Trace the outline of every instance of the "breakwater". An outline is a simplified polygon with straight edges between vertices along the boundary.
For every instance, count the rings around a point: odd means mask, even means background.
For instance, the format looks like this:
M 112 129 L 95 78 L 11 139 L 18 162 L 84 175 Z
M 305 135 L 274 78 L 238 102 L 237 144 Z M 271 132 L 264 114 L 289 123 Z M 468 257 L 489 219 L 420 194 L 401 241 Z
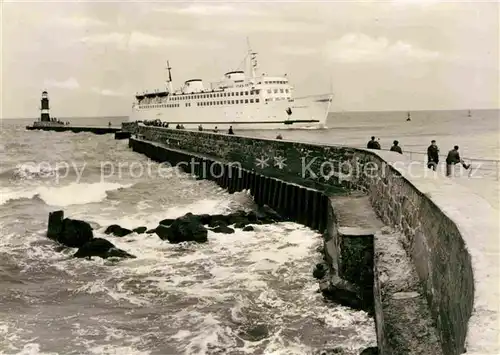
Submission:
M 304 143 L 167 129 L 140 125 L 129 125 L 125 128 L 148 142 L 156 142 L 165 148 L 197 154 L 229 162 L 239 162 L 242 168 L 264 176 L 277 178 L 320 191 L 333 199 L 346 191 L 362 193 L 369 198 L 372 208 L 383 223 L 397 230 L 400 234 L 379 232 L 373 235 L 375 307 L 378 343 L 381 353 L 424 353 L 461 354 L 467 349 L 468 353 L 495 353 L 497 342 L 498 300 L 494 301 L 487 295 L 487 271 L 495 282 L 498 278 L 498 270 L 491 266 L 481 265 L 488 256 L 479 261 L 481 249 L 474 246 L 474 227 L 485 232 L 484 224 L 460 224 L 459 215 L 446 206 L 446 196 L 462 192 L 460 188 L 435 178 L 426 179 L 406 177 L 405 166 L 390 164 L 393 153 L 379 153 L 353 148 L 325 146 Z M 330 234 L 325 242 L 325 252 L 338 257 L 329 259 L 334 268 L 338 268 L 340 243 L 337 236 Z M 436 195 L 440 207 L 426 194 L 431 191 Z M 483 326 L 483 336 L 479 338 L 475 326 Z M 454 199 L 455 207 L 467 208 L 459 201 Z M 474 208 L 489 212 L 478 203 Z M 469 202 L 475 202 L 474 196 L 469 196 Z M 474 328 L 468 326 L 470 320 Z M 329 223 L 336 222 L 334 217 Z
M 68 126 L 57 126 L 53 125 L 53 126 L 49 125 L 45 126 L 31 125 L 26 127 L 27 130 L 42 130 L 47 131 L 64 132 L 69 131 L 74 133 L 87 132 L 98 134 L 107 134 L 119 132 L 122 128 L 104 127 L 91 127 L 79 126 L 81 127 L 66 125 Z
M 230 162 L 211 159 L 205 156 L 193 154 L 184 151 L 166 148 L 159 144 L 136 139 L 130 139 L 129 144 L 133 150 L 146 155 L 153 160 L 179 166 L 186 172 L 203 179 L 213 180 L 220 186 L 227 189 L 231 193 L 249 189 L 257 205 L 268 205 L 281 214 L 290 218 L 315 230 L 322 231 L 326 229 L 329 223 L 329 197 L 318 190 L 304 188 L 299 185 L 273 178 L 244 169 Z

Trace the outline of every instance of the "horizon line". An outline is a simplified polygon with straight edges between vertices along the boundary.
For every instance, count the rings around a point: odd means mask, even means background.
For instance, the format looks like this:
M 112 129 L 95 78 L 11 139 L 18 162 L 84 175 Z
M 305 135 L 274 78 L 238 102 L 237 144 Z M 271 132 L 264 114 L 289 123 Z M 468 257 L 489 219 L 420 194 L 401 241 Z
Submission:
M 496 110 L 500 110 L 500 106 L 499 108 L 472 108 L 450 109 L 425 109 L 403 110 L 400 109 L 396 110 L 382 110 L 340 110 L 330 111 L 327 113 L 344 113 L 348 112 L 353 113 L 379 112 L 405 112 L 403 113 L 412 112 L 418 112 L 441 111 L 477 111 Z M 65 116 L 53 117 L 60 119 L 75 119 L 106 118 L 128 118 L 131 116 L 125 115 L 102 115 L 100 116 Z M 33 119 L 33 117 L 0 117 L 0 120 L 24 120 Z

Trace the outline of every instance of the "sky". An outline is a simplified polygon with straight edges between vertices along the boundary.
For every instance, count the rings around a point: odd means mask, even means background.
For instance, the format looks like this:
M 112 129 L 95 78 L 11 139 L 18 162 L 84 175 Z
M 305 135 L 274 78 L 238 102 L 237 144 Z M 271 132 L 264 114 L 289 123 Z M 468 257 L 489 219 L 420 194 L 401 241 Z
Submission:
M 499 5 L 498 1 L 472 2 L 425 0 L 366 1 L 248 1 L 244 2 L 142 1 L 14 2 L 5 0 L 1 4 L 1 118 L 38 117 L 41 91 L 48 90 L 51 103 L 51 115 L 56 117 L 113 116 L 129 115 L 135 93 L 164 87 L 167 74 L 165 70 L 167 59 L 171 65 L 174 88 L 179 88 L 186 79 L 201 78 L 207 83 L 220 80 L 225 72 L 239 68 L 248 50 L 247 38 L 253 50 L 258 53 L 259 70 L 270 75 L 287 75 L 298 96 L 331 92 L 335 94 L 332 111 L 411 110 L 499 108 Z

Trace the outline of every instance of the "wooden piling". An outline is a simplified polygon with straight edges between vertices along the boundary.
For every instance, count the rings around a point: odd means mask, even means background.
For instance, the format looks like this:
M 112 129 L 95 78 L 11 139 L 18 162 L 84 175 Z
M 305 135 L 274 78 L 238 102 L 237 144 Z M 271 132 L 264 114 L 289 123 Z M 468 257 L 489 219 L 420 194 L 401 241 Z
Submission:
M 320 197 L 321 193 L 318 191 L 312 191 L 310 206 L 309 211 L 310 209 L 310 227 L 313 229 L 318 229 L 319 225 L 318 223 L 320 215 L 319 217 L 318 213 L 319 209 Z

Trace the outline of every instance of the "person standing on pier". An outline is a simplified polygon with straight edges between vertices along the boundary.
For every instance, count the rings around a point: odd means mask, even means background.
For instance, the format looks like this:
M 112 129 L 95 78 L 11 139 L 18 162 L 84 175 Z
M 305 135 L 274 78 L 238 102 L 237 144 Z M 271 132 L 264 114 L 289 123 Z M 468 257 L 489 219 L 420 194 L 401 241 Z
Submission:
M 375 136 L 372 136 L 370 141 L 368 142 L 367 147 L 369 149 L 381 149 L 381 147 L 378 141 L 375 140 Z
M 234 132 L 232 126 L 230 126 L 228 132 L 228 134 L 233 135 L 234 135 Z
M 394 140 L 393 145 L 390 149 L 390 151 L 396 152 L 400 154 L 403 154 L 402 149 L 398 144 L 400 143 L 396 140 Z
M 439 162 L 439 149 L 437 145 L 435 140 L 432 140 L 430 145 L 427 150 L 427 154 L 428 160 L 427 167 L 435 171 Z
M 462 165 L 466 170 L 470 168 L 470 165 L 466 164 L 460 156 L 459 151 L 458 153 L 459 146 L 454 146 L 454 149 L 450 150 L 446 159 L 447 168 L 446 169 L 446 176 L 451 176 L 452 172 L 452 167 L 460 162 Z

